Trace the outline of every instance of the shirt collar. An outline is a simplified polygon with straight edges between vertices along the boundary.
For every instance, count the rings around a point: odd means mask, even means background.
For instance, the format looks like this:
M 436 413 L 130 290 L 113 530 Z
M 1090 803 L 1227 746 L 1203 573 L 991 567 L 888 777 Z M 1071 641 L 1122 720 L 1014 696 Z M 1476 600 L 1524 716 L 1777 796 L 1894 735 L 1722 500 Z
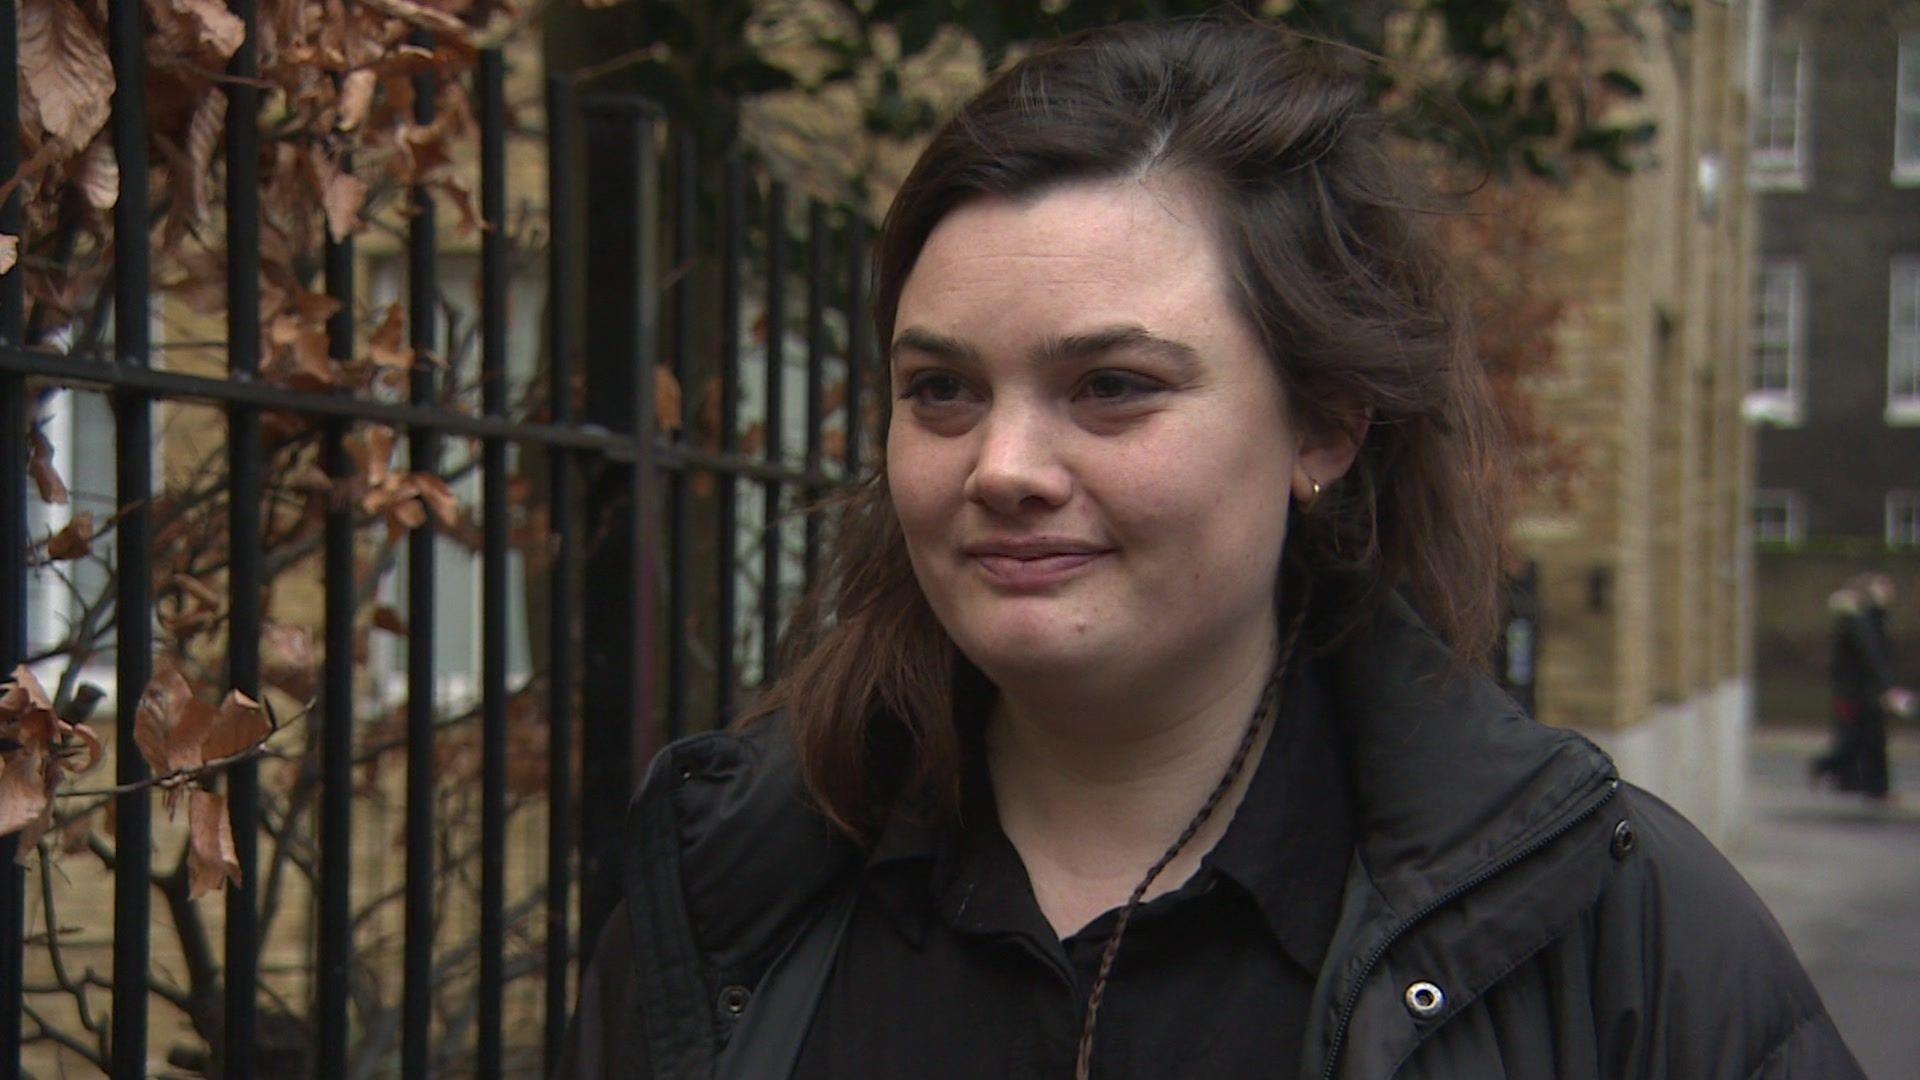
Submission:
M 1346 756 L 1322 673 L 1309 661 L 1287 682 L 1274 728 L 1232 822 L 1204 863 L 1242 888 L 1255 902 L 1277 942 L 1304 970 L 1318 972 L 1337 923 L 1346 874 L 1353 850 L 1352 796 Z M 966 783 L 965 826 L 939 827 L 896 818 L 884 826 L 868 856 L 870 870 L 923 864 L 925 874 L 870 873 L 880 905 L 912 943 L 924 942 L 928 916 L 935 912 L 956 928 L 1005 924 L 1012 915 L 985 907 L 1008 889 L 973 890 L 974 882 L 1025 879 L 1017 854 L 1000 834 L 986 778 L 976 759 Z M 930 890 L 933 905 L 911 900 L 909 889 Z

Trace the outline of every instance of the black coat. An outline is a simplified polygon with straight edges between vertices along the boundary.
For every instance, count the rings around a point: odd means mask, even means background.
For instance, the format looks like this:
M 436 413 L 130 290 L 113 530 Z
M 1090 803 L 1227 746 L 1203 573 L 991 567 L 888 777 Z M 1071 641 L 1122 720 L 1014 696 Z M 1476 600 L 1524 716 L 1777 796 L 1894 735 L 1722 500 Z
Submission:
M 1656 797 L 1618 781 L 1611 761 L 1583 737 L 1524 719 L 1497 688 L 1477 676 L 1452 674 L 1445 649 L 1397 599 L 1352 643 L 1321 662 L 1352 751 L 1357 842 L 1340 921 L 1319 978 L 1299 1076 L 1337 1078 L 1849 1078 L 1862 1076 L 1774 920 L 1738 875 L 1700 834 Z M 592 1077 L 708 1077 L 735 1029 L 774 1040 L 802 1029 L 814 1003 L 790 972 L 754 994 L 777 954 L 844 894 L 858 856 L 809 810 L 784 731 L 771 723 L 749 733 L 698 735 L 663 752 L 633 806 L 626 905 L 608 926 L 582 993 L 562 1075 Z
M 1879 699 L 1893 684 L 1890 638 L 1886 626 L 1887 613 L 1884 608 L 1868 605 L 1857 611 L 1843 612 L 1836 617 L 1830 673 L 1835 696 L 1878 708 Z

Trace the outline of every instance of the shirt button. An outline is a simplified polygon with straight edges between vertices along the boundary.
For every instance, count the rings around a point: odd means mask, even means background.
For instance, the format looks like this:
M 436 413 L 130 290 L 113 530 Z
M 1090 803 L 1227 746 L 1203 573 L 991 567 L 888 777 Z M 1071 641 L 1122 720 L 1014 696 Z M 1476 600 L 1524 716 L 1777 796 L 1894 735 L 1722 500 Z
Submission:
M 751 991 L 740 985 L 731 985 L 724 988 L 719 995 L 719 1003 L 722 1010 L 732 1017 L 737 1017 L 744 1012 L 751 998 Z
M 1407 986 L 1404 996 L 1406 1007 L 1415 1018 L 1425 1020 L 1437 1015 L 1443 1008 L 1445 1003 L 1445 993 L 1434 983 L 1426 981 L 1419 981 Z
M 1637 846 L 1637 836 L 1630 822 L 1622 819 L 1613 830 L 1610 847 L 1611 853 L 1616 860 L 1624 860 Z

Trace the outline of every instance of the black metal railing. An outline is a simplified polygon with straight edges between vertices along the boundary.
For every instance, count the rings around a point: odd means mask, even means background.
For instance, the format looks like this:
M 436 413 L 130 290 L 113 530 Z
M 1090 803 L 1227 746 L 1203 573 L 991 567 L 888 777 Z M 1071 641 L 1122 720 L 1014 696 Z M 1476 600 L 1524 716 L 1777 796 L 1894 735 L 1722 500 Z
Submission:
M 818 567 L 823 525 L 795 512 L 860 474 L 866 237 L 856 216 L 807 200 L 799 216 L 786 189 L 743 160 L 707 161 L 644 100 L 605 96 L 577 103 L 567 78 L 547 80 L 548 239 L 544 417 L 515 414 L 509 400 L 507 123 L 502 52 L 483 51 L 471 88 L 479 117 L 481 212 L 478 411 L 462 405 L 430 362 L 447 338 L 436 266 L 444 248 L 428 191 L 411 192 L 406 238 L 407 320 L 416 357 L 405 401 L 280 386 L 262 377 L 260 135 L 254 0 L 231 0 L 248 38 L 229 66 L 226 157 L 227 371 L 224 378 L 152 366 L 149 228 L 143 15 L 139 0 L 111 0 L 112 140 L 121 165 L 114 223 L 113 355 L 64 354 L 27 339 L 21 268 L 0 277 L 0 526 L 12 550 L 0 562 L 0 669 L 28 658 L 26 433 L 36 394 L 59 386 L 104 391 L 115 404 L 115 783 L 136 784 L 148 773 L 133 739 L 139 700 L 153 672 L 153 412 L 159 403 L 200 402 L 226 412 L 228 681 L 251 697 L 262 696 L 264 414 L 291 414 L 311 423 L 323 472 L 343 483 L 356 471 L 348 444 L 361 424 L 405 429 L 409 470 L 436 473 L 451 441 L 477 440 L 480 484 L 479 879 L 471 1023 L 445 1023 L 436 946 L 436 742 L 446 731 L 448 703 L 436 700 L 435 525 L 430 517 L 406 536 L 404 892 L 396 1051 L 377 1071 L 422 1078 L 451 1061 L 484 1077 L 552 1068 L 580 965 L 618 896 L 623 808 L 640 770 L 661 740 L 719 722 L 738 707 L 743 672 L 761 684 L 775 672 L 781 617 Z M 367 523 L 347 500 L 331 500 L 320 533 L 324 645 L 306 767 L 319 773 L 317 808 L 309 825 L 314 874 L 307 1025 L 315 1075 L 349 1076 L 369 1025 L 356 1012 L 357 914 L 355 769 L 368 707 L 355 699 L 355 636 L 368 600 L 354 548 Z M 544 686 L 547 829 L 545 852 L 509 844 L 511 469 L 522 464 L 544 458 L 548 516 Z M 241 878 L 226 894 L 222 988 L 211 1064 L 224 1077 L 261 1076 L 261 775 L 251 760 L 223 770 Z M 116 795 L 109 1068 L 116 1077 L 146 1076 L 156 1051 L 150 1031 L 152 943 L 151 789 Z M 49 1035 L 26 1022 L 28 881 L 10 836 L 0 839 L 0 1080 L 21 1076 L 23 1054 Z M 329 235 L 320 272 L 338 309 L 328 322 L 328 355 L 342 363 L 357 355 L 355 241 Z M 0 177 L 19 168 L 16 3 L 0 0 Z M 545 1006 L 516 1024 L 510 1014 L 507 939 L 537 931 Z M 507 868 L 544 864 L 543 916 L 516 923 L 509 913 Z M 430 124 L 438 87 L 423 73 L 414 96 L 414 121 Z M 0 233 L 21 232 L 19 192 L 0 204 Z M 656 400 L 658 384 L 676 388 L 678 412 Z

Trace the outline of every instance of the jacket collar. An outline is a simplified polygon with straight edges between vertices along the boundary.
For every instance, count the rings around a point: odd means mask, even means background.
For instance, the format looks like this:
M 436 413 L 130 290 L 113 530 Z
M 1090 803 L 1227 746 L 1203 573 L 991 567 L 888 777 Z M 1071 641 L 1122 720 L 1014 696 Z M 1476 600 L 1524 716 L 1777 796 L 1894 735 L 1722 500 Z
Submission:
M 1618 785 L 1612 761 L 1583 736 L 1531 721 L 1489 678 L 1467 671 L 1397 595 L 1325 661 L 1332 696 L 1351 751 L 1357 853 L 1343 902 L 1342 919 L 1319 980 L 1305 1045 L 1302 1075 L 1384 1076 L 1480 991 L 1548 942 L 1594 901 L 1611 871 L 1603 830 L 1586 826 Z M 1415 981 L 1431 981 L 1447 992 L 1445 1007 L 1435 1015 L 1415 1019 L 1400 998 Z M 1349 1029 L 1366 1031 L 1363 1039 L 1348 1039 Z

